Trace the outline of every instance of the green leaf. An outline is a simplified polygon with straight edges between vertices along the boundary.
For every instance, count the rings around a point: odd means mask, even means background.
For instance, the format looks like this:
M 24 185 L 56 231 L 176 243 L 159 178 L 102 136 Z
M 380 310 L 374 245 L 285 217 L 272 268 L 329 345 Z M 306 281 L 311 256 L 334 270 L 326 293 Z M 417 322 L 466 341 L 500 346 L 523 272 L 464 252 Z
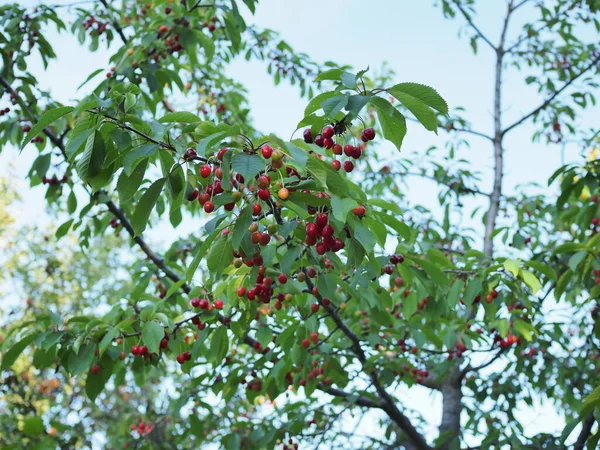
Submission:
M 141 198 L 131 219 L 131 223 L 137 236 L 145 230 L 149 217 L 157 202 L 166 181 L 166 178 L 162 178 L 155 181 L 146 191 Z
M 527 270 L 521 269 L 519 272 L 519 276 L 531 289 L 534 296 L 541 288 L 541 283 L 534 274 Z
M 370 253 L 373 249 L 377 241 L 375 234 L 361 223 L 360 221 L 353 217 L 350 217 L 348 221 L 351 228 L 354 232 L 354 237 L 361 245 L 367 253 Z
M 468 285 L 463 298 L 464 303 L 468 306 L 472 304 L 476 295 L 480 294 L 482 289 L 482 280 L 476 278 L 469 281 Z
M 212 247 L 207 257 L 207 266 L 212 275 L 219 276 L 223 273 L 221 272 L 232 262 L 232 245 L 230 240 L 223 237 L 216 241 Z
M 127 176 L 131 176 L 138 164 L 139 164 L 143 161 L 148 159 L 154 155 L 158 150 L 158 146 L 152 143 L 148 143 L 136 148 L 130 152 L 125 155 L 124 162 L 124 170 Z
M 101 357 L 102 355 L 116 337 L 119 331 L 117 327 L 112 327 L 104 336 L 100 342 L 99 345 L 99 353 Z
M 569 242 L 570 243 L 565 243 L 560 245 L 555 248 L 554 252 L 555 254 L 566 253 L 572 253 L 580 251 L 585 251 L 587 247 L 583 244 L 579 243 Z
M 309 101 L 305 109 L 304 113 L 305 117 L 308 116 L 321 108 L 324 101 L 337 95 L 336 91 L 328 91 L 330 92 L 325 92 L 318 95 Z
M 77 164 L 77 171 L 82 179 L 88 181 L 92 178 L 101 174 L 104 161 L 106 157 L 106 147 L 102 134 L 97 131 L 88 137 L 85 148 Z
M 568 262 L 568 266 L 574 271 L 576 271 L 579 265 L 585 258 L 588 254 L 588 252 L 586 251 L 580 251 L 572 255 Z
M 355 74 L 348 72 L 343 72 L 341 76 L 341 80 L 343 85 L 348 88 L 351 89 L 355 89 L 357 84 L 357 77 Z
M 236 221 L 233 227 L 231 235 L 232 249 L 238 250 L 243 238 L 248 232 L 248 228 L 252 222 L 252 206 L 250 205 L 244 208 L 241 212 Z
M 325 117 L 332 118 L 339 112 L 348 104 L 348 96 L 344 95 L 340 95 L 324 100 L 322 104 L 322 108 L 325 113 Z
M 428 86 L 416 83 L 407 82 L 398 84 L 387 90 L 387 92 L 399 100 L 402 101 L 397 95 L 408 95 L 419 100 L 429 106 L 435 109 L 444 115 L 448 115 L 448 104 L 439 94 L 436 90 Z
M 183 111 L 181 112 L 170 112 L 166 114 L 157 121 L 163 123 L 171 123 L 175 122 L 180 123 L 195 123 L 203 121 L 199 117 L 194 114 L 190 112 Z
M 384 137 L 395 145 L 399 151 L 407 131 L 406 122 L 406 118 L 386 100 L 379 97 L 372 97 L 371 102 L 376 108 L 379 121 L 383 131 Z
M 533 269 L 541 273 L 553 281 L 557 281 L 557 275 L 555 270 L 551 267 L 538 261 L 526 261 L 524 264 Z
M 260 157 L 256 155 L 251 155 L 244 153 L 236 153 L 232 158 L 231 162 L 232 170 L 241 174 L 248 183 L 259 173 L 265 170 L 265 161 Z
M 353 209 L 359 205 L 355 200 L 348 198 L 341 198 L 337 196 L 332 196 L 331 201 L 331 205 L 333 216 L 338 220 L 345 223 L 349 212 Z
M 220 230 L 216 230 L 202 242 L 197 245 L 198 250 L 193 253 L 194 257 L 188 268 L 186 272 L 186 278 L 188 282 L 191 281 L 192 278 L 200 263 L 204 257 L 206 253 L 212 244 L 215 238 L 220 232 Z
M 100 68 L 91 73 L 86 79 L 86 80 L 77 87 L 77 91 L 78 90 L 86 84 L 93 78 L 97 75 L 104 71 L 106 69 Z
M 520 267 L 520 260 L 506 259 L 503 264 L 505 269 L 511 273 L 516 277 L 519 273 Z
M 37 335 L 35 334 L 30 334 L 22 339 L 16 343 L 7 351 L 3 354 L 2 358 L 1 369 L 5 369 L 13 365 L 16 360 L 28 345 L 34 340 Z
M 147 346 L 150 353 L 158 353 L 161 340 L 164 336 L 164 330 L 162 326 L 158 323 L 154 321 L 150 321 L 145 324 L 142 330 L 142 339 L 145 345 Z
M 580 416 L 583 417 L 587 416 L 591 412 L 600 405 L 600 385 L 591 392 L 584 401 L 582 406 L 580 410 Z
M 23 425 L 23 432 L 26 436 L 33 437 L 41 435 L 44 431 L 44 426 L 42 418 L 37 416 L 29 416 L 24 419 Z
M 131 199 L 138 191 L 144 178 L 148 162 L 147 160 L 142 160 L 135 168 L 130 176 L 123 170 L 120 175 L 117 182 L 117 191 L 119 195 L 119 199 L 121 203 L 124 203 Z
M 31 129 L 27 134 L 23 140 L 21 145 L 21 149 L 34 137 L 38 135 L 41 132 L 53 122 L 63 116 L 69 113 L 75 109 L 72 107 L 59 107 L 47 111 Z
M 227 353 L 228 349 L 228 340 L 226 328 L 225 326 L 218 326 L 212 334 L 210 344 L 210 351 L 208 359 L 214 362 L 219 363 L 224 359 Z
M 408 94 L 397 92 L 394 96 L 408 109 L 409 109 L 419 122 L 428 130 L 436 132 L 437 131 L 438 123 L 436 115 L 427 105 L 414 97 Z
M 341 80 L 341 77 L 344 71 L 340 69 L 331 69 L 326 71 L 325 71 L 318 74 L 318 75 L 315 79 L 315 81 L 326 81 L 324 80 L 336 81 Z
M 70 228 L 74 221 L 74 219 L 71 219 L 67 221 L 60 225 L 56 231 L 55 236 L 58 240 L 67 234 Z
M 569 269 L 560 277 L 558 281 L 554 290 L 554 296 L 557 301 L 561 299 L 560 298 L 565 291 L 567 286 L 573 275 L 573 270 Z
M 256 340 L 258 340 L 263 347 L 265 347 L 270 343 L 272 342 L 273 337 L 273 333 L 268 326 L 262 326 L 264 327 L 260 327 L 256 333 Z
M 90 344 L 82 345 L 77 353 L 70 353 L 68 360 L 68 367 L 70 372 L 72 376 L 76 376 L 81 374 L 88 370 L 90 367 L 94 358 L 95 346 Z
M 85 387 L 85 392 L 89 399 L 93 402 L 102 391 L 112 375 L 113 362 L 106 354 L 99 363 L 101 368 L 99 373 L 95 374 L 88 372 Z
M 458 278 L 453 284 L 449 292 L 447 299 L 447 304 L 449 308 L 454 308 L 458 303 L 459 298 L 462 291 L 464 287 L 464 281 Z

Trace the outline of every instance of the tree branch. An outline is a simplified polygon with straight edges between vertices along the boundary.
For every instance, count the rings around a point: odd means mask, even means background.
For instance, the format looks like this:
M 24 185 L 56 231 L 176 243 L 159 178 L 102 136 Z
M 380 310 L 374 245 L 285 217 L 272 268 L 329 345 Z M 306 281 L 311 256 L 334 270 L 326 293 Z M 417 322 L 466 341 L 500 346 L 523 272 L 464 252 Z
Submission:
M 452 0 L 462 14 L 468 23 L 473 29 L 479 37 L 483 39 L 483 41 L 487 43 L 495 52 L 496 48 L 493 44 L 483 33 L 474 23 L 467 11 L 463 7 L 458 0 Z
M 502 85 L 504 49 L 509 22 L 513 9 L 513 0 L 510 0 L 503 25 L 499 43 L 496 49 L 495 81 L 494 88 L 494 180 L 492 192 L 490 198 L 490 205 L 485 218 L 484 251 L 486 255 L 491 257 L 493 253 L 493 234 L 495 230 L 496 222 L 500 207 L 500 201 L 502 194 L 503 166 L 503 150 L 502 113 Z
M 363 371 L 368 375 L 380 398 L 381 402 L 381 409 L 385 411 L 388 415 L 408 437 L 417 448 L 423 450 L 430 450 L 431 448 L 425 439 L 417 429 L 412 424 L 409 418 L 402 413 L 398 408 L 393 399 L 383 386 L 380 381 L 376 370 L 368 371 L 366 369 L 367 358 L 365 353 L 360 344 L 360 341 L 356 334 L 349 328 L 339 316 L 335 307 L 330 304 L 324 305 L 323 298 L 318 292 L 315 296 L 320 304 L 338 327 L 352 343 L 351 348 L 363 367 Z M 312 291 L 314 286 L 305 269 L 302 269 L 306 276 L 306 282 L 308 289 Z
M 587 440 L 591 434 L 592 428 L 595 422 L 595 418 L 593 413 L 589 413 L 586 417 L 582 424 L 582 429 L 574 445 L 573 450 L 583 450 Z
M 119 35 L 124 44 L 128 44 L 128 40 L 124 33 L 122 28 L 120 26 L 116 20 L 110 19 L 112 20 L 110 20 L 113 26 Z M 106 0 L 100 0 L 100 2 L 110 13 L 111 9 Z
M 589 64 L 581 71 L 567 82 L 559 89 L 555 92 L 539 106 L 509 126 L 501 132 L 503 136 L 504 135 L 514 128 L 518 126 L 550 105 L 551 102 L 556 98 L 579 78 L 591 69 L 597 65 L 600 61 L 600 56 L 598 56 Z
M 336 388 L 323 385 L 319 383 L 319 389 L 335 397 L 347 399 L 351 397 L 351 401 L 357 405 L 369 408 L 383 409 L 381 404 L 367 397 L 346 392 L 342 390 Z

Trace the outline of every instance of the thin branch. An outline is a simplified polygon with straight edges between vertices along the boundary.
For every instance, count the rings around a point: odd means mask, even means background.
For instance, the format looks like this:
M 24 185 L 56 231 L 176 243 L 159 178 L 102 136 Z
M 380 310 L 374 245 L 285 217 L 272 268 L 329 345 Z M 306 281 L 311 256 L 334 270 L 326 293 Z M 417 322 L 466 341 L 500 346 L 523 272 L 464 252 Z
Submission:
M 381 407 L 408 437 L 418 449 L 427 450 L 431 449 L 427 442 L 420 432 L 412 425 L 409 418 L 402 413 L 398 408 L 394 400 L 382 385 L 380 381 L 376 370 L 366 371 L 367 356 L 361 346 L 359 338 L 344 322 L 339 316 L 335 307 L 330 304 L 324 304 L 322 296 L 318 292 L 315 296 L 320 304 L 338 327 L 352 343 L 351 348 L 354 353 L 363 367 L 363 371 L 368 375 L 380 398 L 381 402 Z M 306 269 L 303 269 L 306 275 L 306 283 L 309 290 L 313 291 L 314 285 L 306 273 Z
M 463 7 L 458 0 L 452 0 L 462 14 L 468 23 L 473 29 L 479 37 L 483 39 L 483 41 L 487 43 L 495 52 L 496 48 L 494 45 L 483 33 L 474 23 L 472 19 L 468 13 Z
M 12 87 L 10 83 L 4 77 L 0 76 L 0 83 L 13 97 L 19 104 L 26 116 L 33 122 L 37 122 L 38 120 L 37 116 L 34 111 L 32 111 L 26 103 Z M 68 160 L 66 152 L 63 144 L 62 143 L 62 139 L 57 136 L 50 128 L 46 127 L 42 131 L 50 140 L 56 147 L 60 149 L 64 157 Z
M 469 365 L 467 366 L 461 371 L 460 375 L 461 379 L 463 377 L 468 373 L 474 371 L 478 371 L 484 368 L 489 366 L 499 359 L 505 351 L 502 349 L 488 361 L 484 363 L 479 366 L 473 367 Z
M 121 38 L 124 44 L 128 44 L 128 40 L 124 33 L 122 28 L 120 26 L 117 21 L 111 18 L 110 20 L 113 26 Z M 100 0 L 100 4 L 101 2 L 110 13 L 111 9 L 106 0 Z
M 573 450 L 583 450 L 586 442 L 588 438 L 589 438 L 591 434 L 592 428 L 595 422 L 595 418 L 593 412 L 587 415 L 582 425 L 582 429 L 574 445 Z
M 547 99 L 539 106 L 512 124 L 502 131 L 502 135 L 504 135 L 514 128 L 518 126 L 550 105 L 551 102 L 556 98 L 579 78 L 591 69 L 597 65 L 600 60 L 600 56 L 598 56 L 589 63 L 585 68 L 563 85 L 560 89 L 556 91 Z

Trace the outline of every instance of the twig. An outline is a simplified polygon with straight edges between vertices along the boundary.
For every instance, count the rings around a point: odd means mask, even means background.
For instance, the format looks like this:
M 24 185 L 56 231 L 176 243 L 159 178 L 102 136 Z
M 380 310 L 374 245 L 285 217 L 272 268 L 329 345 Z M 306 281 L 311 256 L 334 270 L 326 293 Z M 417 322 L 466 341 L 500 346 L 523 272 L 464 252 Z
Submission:
M 478 36 L 482 38 L 495 52 L 496 48 L 494 45 L 483 33 L 480 29 L 476 26 L 468 13 L 457 0 L 452 0 L 467 21 L 470 26 L 471 26 Z

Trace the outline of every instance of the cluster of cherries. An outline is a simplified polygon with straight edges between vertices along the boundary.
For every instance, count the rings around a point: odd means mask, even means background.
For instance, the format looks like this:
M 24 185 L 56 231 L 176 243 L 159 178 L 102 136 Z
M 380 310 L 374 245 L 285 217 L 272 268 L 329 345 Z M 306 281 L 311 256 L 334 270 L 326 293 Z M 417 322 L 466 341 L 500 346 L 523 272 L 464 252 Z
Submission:
M 509 333 L 505 339 L 501 339 L 503 338 L 498 334 L 495 334 L 494 339 L 494 344 L 499 344 L 502 349 L 504 349 L 516 344 L 518 346 L 521 342 L 521 338 L 512 334 Z
M 158 38 L 164 40 L 164 43 L 167 48 L 168 53 L 171 54 L 182 51 L 183 47 L 180 42 L 180 35 L 176 34 L 173 36 L 167 36 L 168 31 L 168 27 L 165 25 L 161 25 L 159 29 Z M 153 57 L 154 57 L 156 61 L 160 54 L 155 53 Z
M 334 236 L 335 231 L 332 226 L 328 222 L 328 215 L 323 213 L 316 214 L 314 222 L 307 222 L 305 226 L 305 231 L 306 235 L 305 242 L 308 246 L 315 246 L 315 250 L 319 255 L 323 255 L 329 251 L 337 252 L 344 248 L 345 244 L 342 240 Z M 365 208 L 361 206 L 354 209 L 354 214 L 361 217 L 365 214 Z
M 113 229 L 119 228 L 120 224 L 119 220 L 114 217 L 112 218 L 111 219 L 109 223 L 110 225 Z
M 8 114 L 10 112 L 10 108 L 8 106 L 7 108 L 1 109 L 0 110 L 0 117 L 6 115 L 4 114 Z M 14 104 L 15 104 L 14 100 L 13 103 Z M 12 98 L 12 93 L 11 96 Z
M 142 421 L 138 422 L 140 423 L 135 424 L 135 423 L 131 424 L 130 429 L 132 431 L 136 431 L 141 435 L 150 433 L 154 427 L 154 425 L 152 424 L 146 424 Z
M 282 449 L 280 450 L 298 450 L 299 446 L 297 442 L 295 442 L 290 438 L 287 443 L 282 444 Z
M 310 129 L 305 129 L 303 133 L 303 138 L 306 143 L 313 143 L 318 146 L 325 149 L 332 150 L 334 155 L 345 155 L 354 159 L 359 159 L 364 149 L 364 143 L 375 139 L 376 133 L 373 128 L 366 128 L 361 133 L 361 138 L 363 142 L 360 147 L 349 144 L 343 145 L 334 142 L 334 137 L 336 133 L 334 127 L 327 125 L 322 129 L 321 133 L 313 137 Z M 344 172 L 352 172 L 354 169 L 354 161 L 348 160 L 343 163 Z M 333 159 L 332 166 L 335 170 L 339 170 L 343 166 L 339 160 Z
M 64 176 L 60 179 L 55 175 L 50 178 L 45 176 L 42 177 L 42 182 L 43 184 L 56 185 L 63 184 L 67 182 L 68 180 L 68 176 L 66 175 L 62 175 Z
M 217 22 L 217 18 L 216 16 L 212 16 L 210 19 L 210 23 L 209 21 L 204 21 L 202 22 L 202 26 L 203 28 L 207 28 L 209 32 L 213 33 L 216 29 L 216 27 L 215 23 Z
M 84 21 L 83 26 L 85 30 L 89 30 L 91 27 L 95 33 L 100 36 L 101 35 L 105 32 L 108 26 L 108 22 L 106 22 L 98 21 L 94 16 L 90 16 Z M 94 28 L 95 24 L 96 26 L 94 30 Z

